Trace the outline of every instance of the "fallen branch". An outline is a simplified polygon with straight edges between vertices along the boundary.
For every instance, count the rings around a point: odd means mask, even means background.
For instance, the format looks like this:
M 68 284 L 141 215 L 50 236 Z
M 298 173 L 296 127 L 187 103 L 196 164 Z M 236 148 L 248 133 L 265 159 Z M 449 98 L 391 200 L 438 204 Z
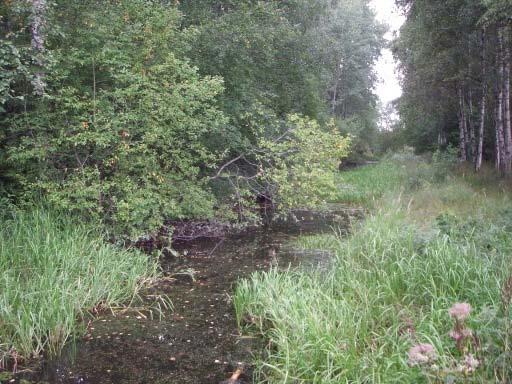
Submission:
M 229 379 L 223 381 L 219 384 L 238 384 L 239 382 L 239 378 L 243 372 L 243 369 L 239 367 L 236 370 Z

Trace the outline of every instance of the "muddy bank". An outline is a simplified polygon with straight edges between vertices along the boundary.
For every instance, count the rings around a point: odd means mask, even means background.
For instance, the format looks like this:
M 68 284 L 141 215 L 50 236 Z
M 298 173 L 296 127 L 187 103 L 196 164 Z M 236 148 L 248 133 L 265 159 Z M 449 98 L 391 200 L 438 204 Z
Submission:
M 260 230 L 216 239 L 208 238 L 174 244 L 179 257 L 166 257 L 161 260 L 162 268 L 166 277 L 152 290 L 151 295 L 167 295 L 173 303 L 173 311 L 167 313 L 164 319 L 152 318 L 145 313 L 130 312 L 114 315 L 103 315 L 92 323 L 86 336 L 67 348 L 59 359 L 44 363 L 33 372 L 26 372 L 18 376 L 18 380 L 23 379 L 33 382 L 72 384 L 141 383 L 179 383 L 214 384 L 226 379 L 240 366 L 244 366 L 244 373 L 240 376 L 241 383 L 252 383 L 252 361 L 264 348 L 263 341 L 255 338 L 243 337 L 239 334 L 230 297 L 234 285 L 239 278 L 248 276 L 255 271 L 268 269 L 271 264 L 285 268 L 301 265 L 316 265 L 328 262 L 330 256 L 324 252 L 304 252 L 289 245 L 299 234 L 329 229 L 333 226 L 346 228 L 355 215 L 351 212 L 341 210 L 337 213 L 296 212 L 295 219 L 290 223 L 282 223 L 268 231 Z

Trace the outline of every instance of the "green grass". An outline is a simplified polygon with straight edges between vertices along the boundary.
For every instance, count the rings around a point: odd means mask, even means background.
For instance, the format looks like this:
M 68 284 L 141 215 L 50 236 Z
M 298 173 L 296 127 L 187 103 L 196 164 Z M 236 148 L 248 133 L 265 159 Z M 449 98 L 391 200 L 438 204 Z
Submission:
M 475 374 L 464 378 L 454 376 L 454 382 L 510 382 L 511 361 L 508 340 L 510 316 L 504 315 L 501 293 L 503 282 L 510 276 L 512 256 L 512 206 L 509 195 L 501 190 L 483 191 L 460 176 L 448 175 L 441 183 L 434 183 L 432 176 L 438 172 L 419 160 L 416 175 L 411 168 L 397 177 L 408 165 L 395 161 L 353 171 L 341 177 L 363 188 L 359 197 L 348 195 L 354 201 L 373 202 L 373 214 L 355 228 L 352 237 L 343 238 L 328 234 L 301 238 L 300 243 L 304 248 L 333 250 L 336 255 L 333 269 L 326 274 L 296 271 L 258 273 L 238 284 L 234 299 L 239 322 L 249 332 L 262 333 L 269 341 L 268 355 L 259 363 L 258 378 L 263 383 L 415 383 L 430 382 L 422 370 L 407 366 L 407 351 L 415 343 L 430 343 L 437 349 L 441 381 L 447 380 L 447 373 L 462 358 L 448 335 L 453 325 L 447 310 L 456 302 L 469 302 L 473 308 L 470 324 L 481 345 L 473 351 L 482 363 Z M 368 177 L 374 178 L 376 185 L 372 186 Z
M 438 184 L 448 179 L 453 173 L 456 160 L 451 154 L 435 153 L 433 162 L 427 163 L 424 158 L 417 156 L 410 152 L 406 152 L 389 155 L 381 162 L 347 171 L 338 173 L 338 192 L 335 198 L 336 202 L 357 205 L 363 205 L 369 208 L 374 207 L 375 203 L 380 203 L 381 198 L 388 192 L 400 193 L 409 190 L 421 189 L 427 185 Z M 484 169 L 477 178 L 470 167 L 460 169 L 460 175 L 475 187 L 479 184 L 486 183 L 497 183 L 496 175 L 492 169 Z
M 385 193 L 390 190 L 403 183 L 407 174 L 406 168 L 389 161 L 356 168 L 354 170 L 338 173 L 338 184 L 339 190 L 335 201 L 357 205 L 371 205 Z
M 86 317 L 86 312 L 99 305 L 104 308 L 129 303 L 135 296 L 146 280 L 156 276 L 157 265 L 142 254 L 118 249 L 103 242 L 100 235 L 67 216 L 52 214 L 43 209 L 35 209 L 29 212 L 19 212 L 9 218 L 3 218 L 0 230 L 0 359 L 7 359 L 15 353 L 22 357 L 37 356 L 43 352 L 57 354 L 69 338 L 75 334 L 82 318 Z

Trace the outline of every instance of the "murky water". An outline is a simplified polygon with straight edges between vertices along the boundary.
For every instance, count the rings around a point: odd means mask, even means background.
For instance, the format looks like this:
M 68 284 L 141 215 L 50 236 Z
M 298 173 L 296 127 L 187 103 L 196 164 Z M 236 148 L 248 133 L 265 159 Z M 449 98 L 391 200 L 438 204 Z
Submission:
M 162 260 L 162 267 L 168 277 L 152 290 L 152 294 L 159 295 L 166 294 L 171 300 L 175 309 L 162 319 L 152 318 L 146 313 L 139 313 L 135 311 L 101 316 L 91 325 L 88 335 L 67 348 L 58 360 L 44 363 L 36 372 L 25 373 L 19 377 L 34 382 L 60 383 L 64 384 L 151 383 L 157 384 L 172 383 L 216 384 L 230 377 L 239 365 L 245 366 L 240 383 L 251 383 L 252 367 L 251 363 L 256 355 L 264 349 L 264 340 L 239 335 L 230 296 L 238 279 L 248 276 L 255 271 L 268 269 L 271 264 L 286 268 L 293 266 L 327 265 L 331 256 L 324 252 L 307 252 L 293 248 L 293 240 L 303 232 L 316 232 L 329 230 L 333 226 L 347 228 L 351 218 L 359 214 L 343 209 L 339 209 L 326 215 L 312 212 L 297 212 L 291 222 L 283 223 L 267 231 L 261 230 L 222 239 L 204 239 L 175 245 L 181 256 Z

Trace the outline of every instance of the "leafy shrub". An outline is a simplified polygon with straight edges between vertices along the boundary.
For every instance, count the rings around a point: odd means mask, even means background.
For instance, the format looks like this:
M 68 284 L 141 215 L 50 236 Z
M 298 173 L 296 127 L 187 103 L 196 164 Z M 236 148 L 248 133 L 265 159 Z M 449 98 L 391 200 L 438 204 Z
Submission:
M 131 1 L 118 4 L 105 4 L 105 8 L 117 6 L 116 12 L 101 12 L 85 17 L 69 28 L 79 28 L 81 37 L 70 38 L 53 49 L 57 69 L 46 77 L 49 95 L 30 112 L 13 116 L 9 122 L 10 143 L 7 155 L 8 164 L 16 170 L 15 178 L 24 189 L 26 201 L 32 199 L 34 194 L 42 193 L 57 207 L 105 224 L 113 237 L 126 236 L 133 238 L 154 231 L 162 225 L 165 219 L 212 215 L 213 199 L 206 188 L 204 170 L 215 164 L 220 154 L 208 146 L 208 137 L 221 134 L 226 119 L 216 106 L 216 98 L 223 90 L 222 79 L 214 77 L 200 77 L 196 69 L 173 53 L 178 45 L 176 37 L 180 19 L 176 10 L 156 2 L 150 7 L 143 1 Z M 76 7 L 79 12 L 81 4 L 69 3 L 67 7 Z M 101 37 L 105 34 L 112 37 L 108 40 Z
M 455 165 L 458 163 L 458 151 L 454 146 L 449 146 L 443 150 L 439 149 L 434 152 L 432 156 L 432 163 L 433 171 L 432 180 L 437 183 L 444 182 L 453 170 Z
M 259 160 L 263 165 L 260 176 L 265 182 L 275 186 L 278 196 L 280 207 L 284 210 L 297 206 L 306 207 L 317 206 L 332 200 L 337 190 L 335 181 L 339 162 L 349 154 L 350 139 L 342 136 L 337 131 L 333 121 L 326 128 L 322 127 L 315 121 L 295 115 L 290 115 L 287 121 L 287 132 L 279 141 L 262 140 L 260 147 L 267 151 Z

